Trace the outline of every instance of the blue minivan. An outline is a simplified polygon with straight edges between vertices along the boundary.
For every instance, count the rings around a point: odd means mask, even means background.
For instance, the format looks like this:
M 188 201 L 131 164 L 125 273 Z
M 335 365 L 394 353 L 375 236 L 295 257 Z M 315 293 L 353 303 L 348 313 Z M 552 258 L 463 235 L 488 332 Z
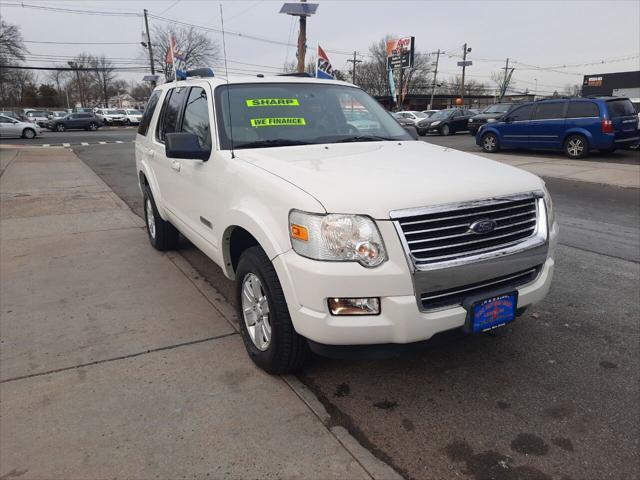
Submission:
M 640 139 L 638 133 L 638 117 L 630 100 L 626 98 L 616 97 L 588 98 L 553 99 L 524 103 L 508 112 L 496 122 L 484 124 L 476 136 L 476 143 L 489 153 L 494 153 L 503 148 L 552 150 L 563 150 L 569 158 L 577 159 L 586 157 L 592 149 L 608 154 L 616 149 L 636 144 Z

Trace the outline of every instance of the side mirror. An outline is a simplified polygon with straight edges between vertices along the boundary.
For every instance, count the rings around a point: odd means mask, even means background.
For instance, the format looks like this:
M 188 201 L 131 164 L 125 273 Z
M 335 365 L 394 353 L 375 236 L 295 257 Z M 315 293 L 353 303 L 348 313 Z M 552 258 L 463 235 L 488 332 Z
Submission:
M 509 116 L 505 116 L 504 118 L 503 116 L 501 120 L 507 123 L 509 123 L 513 122 L 513 118 Z
M 165 153 L 168 158 L 199 160 L 206 161 L 210 158 L 211 151 L 201 147 L 197 135 L 189 133 L 167 133 L 165 140 Z
M 404 128 L 410 135 L 414 140 L 419 140 L 419 136 L 417 132 L 417 129 L 413 126 L 404 126 Z

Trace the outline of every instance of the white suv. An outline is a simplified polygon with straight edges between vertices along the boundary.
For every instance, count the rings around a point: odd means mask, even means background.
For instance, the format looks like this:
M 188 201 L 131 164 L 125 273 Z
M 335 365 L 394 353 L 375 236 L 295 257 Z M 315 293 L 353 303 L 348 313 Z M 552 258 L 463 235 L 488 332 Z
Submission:
M 268 78 L 261 76 L 226 81 L 208 76 L 156 87 L 143 114 L 136 141 L 136 164 L 145 207 L 147 229 L 152 246 L 160 250 L 177 248 L 179 231 L 221 267 L 227 277 L 235 281 L 241 331 L 247 351 L 256 364 L 273 374 L 299 369 L 310 349 L 324 354 L 365 345 L 382 350 L 428 339 L 438 332 L 461 328 L 475 334 L 508 324 L 529 305 L 543 299 L 550 287 L 558 232 L 550 198 L 541 179 L 522 170 L 470 154 L 414 140 L 374 99 L 352 84 L 330 80 L 282 76 Z M 348 120 L 353 109 L 367 122 L 366 134 Z

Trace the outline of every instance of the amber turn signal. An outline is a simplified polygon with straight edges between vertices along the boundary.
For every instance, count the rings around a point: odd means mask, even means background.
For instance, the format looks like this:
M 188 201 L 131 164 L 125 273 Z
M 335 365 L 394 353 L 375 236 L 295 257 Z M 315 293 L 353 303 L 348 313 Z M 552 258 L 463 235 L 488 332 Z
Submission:
M 292 238 L 303 241 L 307 242 L 309 238 L 308 235 L 308 229 L 305 227 L 299 225 L 293 224 L 291 224 L 291 234 Z

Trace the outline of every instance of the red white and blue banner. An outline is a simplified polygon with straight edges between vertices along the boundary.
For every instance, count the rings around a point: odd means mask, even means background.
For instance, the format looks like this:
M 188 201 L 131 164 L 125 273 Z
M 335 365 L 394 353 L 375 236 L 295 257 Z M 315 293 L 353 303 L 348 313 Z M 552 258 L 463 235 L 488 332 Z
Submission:
M 186 79 L 186 68 L 184 56 L 182 52 L 178 49 L 177 42 L 175 36 L 169 34 L 169 47 L 167 51 L 166 60 L 167 64 L 171 64 L 173 66 L 174 76 L 175 81 L 182 79 Z
M 322 48 L 318 45 L 317 55 L 316 70 L 316 78 L 327 79 L 335 79 L 333 68 L 326 54 Z

